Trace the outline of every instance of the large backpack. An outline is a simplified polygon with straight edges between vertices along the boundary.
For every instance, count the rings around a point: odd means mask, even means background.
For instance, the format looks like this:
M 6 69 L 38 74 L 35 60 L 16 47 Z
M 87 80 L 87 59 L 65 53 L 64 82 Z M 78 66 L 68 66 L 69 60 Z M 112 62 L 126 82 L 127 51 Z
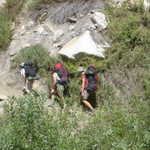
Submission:
M 97 88 L 97 81 L 98 83 L 97 79 L 97 75 L 95 67 L 91 66 L 89 67 L 88 67 L 85 73 L 86 78 L 86 82 L 85 89 L 88 91 L 92 92 L 96 90 Z
M 62 64 L 57 64 L 55 65 L 55 71 L 58 75 L 60 79 L 60 80 L 57 81 L 58 83 L 64 85 L 68 83 L 69 82 L 69 78 L 67 77 L 69 77 L 69 73 L 68 73 L 67 69 L 64 68 Z M 60 66 L 58 67 L 56 67 L 56 66 Z
M 24 65 L 25 73 L 26 77 L 35 77 L 36 75 L 36 70 L 33 66 L 32 62 L 28 62 L 24 63 Z

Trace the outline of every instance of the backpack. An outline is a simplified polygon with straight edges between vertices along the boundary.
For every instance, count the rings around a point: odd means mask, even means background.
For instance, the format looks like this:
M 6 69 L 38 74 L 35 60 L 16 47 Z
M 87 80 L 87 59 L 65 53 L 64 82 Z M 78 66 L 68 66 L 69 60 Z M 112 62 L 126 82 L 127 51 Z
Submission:
M 35 77 L 36 75 L 36 70 L 33 66 L 32 62 L 25 62 L 24 65 L 25 73 L 26 77 Z
M 95 67 L 91 66 L 89 67 L 88 67 L 85 73 L 86 79 L 86 83 L 87 83 L 85 87 L 86 90 L 92 92 L 96 90 L 97 88 L 97 75 Z
M 69 81 L 68 74 L 69 76 L 67 69 L 64 68 L 63 65 L 57 64 L 55 66 L 55 71 L 58 75 L 60 79 L 61 80 L 56 81 L 59 83 L 57 84 L 61 84 L 64 85 L 68 83 Z M 56 67 L 59 66 L 58 68 Z

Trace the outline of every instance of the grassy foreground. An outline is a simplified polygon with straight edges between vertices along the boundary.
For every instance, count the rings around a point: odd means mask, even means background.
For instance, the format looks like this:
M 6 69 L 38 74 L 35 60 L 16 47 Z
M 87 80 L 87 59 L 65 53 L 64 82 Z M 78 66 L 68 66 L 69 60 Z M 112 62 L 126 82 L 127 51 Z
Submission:
M 44 94 L 37 97 L 31 95 L 17 99 L 13 98 L 11 99 L 6 107 L 5 117 L 0 123 L 0 149 L 3 150 L 68 150 L 72 149 L 77 150 L 106 150 L 110 149 L 119 150 L 148 150 L 150 146 L 150 139 L 149 128 L 150 123 L 149 116 L 150 112 L 149 105 L 150 107 L 149 101 L 144 101 L 138 98 L 134 98 L 129 102 L 125 102 L 114 99 L 110 99 L 110 101 L 106 101 L 102 106 L 98 108 L 92 116 L 87 116 L 86 112 L 82 112 L 80 107 L 77 109 L 75 105 L 67 106 L 64 110 L 58 109 L 50 109 L 50 114 L 43 104 L 48 99 Z

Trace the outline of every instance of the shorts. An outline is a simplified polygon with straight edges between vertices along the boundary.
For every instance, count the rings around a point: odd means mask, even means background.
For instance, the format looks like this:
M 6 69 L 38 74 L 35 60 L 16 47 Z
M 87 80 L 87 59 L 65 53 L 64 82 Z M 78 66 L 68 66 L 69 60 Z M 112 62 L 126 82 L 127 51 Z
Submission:
M 84 89 L 83 94 L 82 96 L 84 100 L 87 100 L 92 97 L 95 97 L 96 93 L 95 91 L 90 92 L 90 91 L 85 90 Z
M 86 91 L 88 90 L 84 90 L 82 94 L 82 96 L 83 100 L 87 100 L 88 99 L 90 94 Z
M 69 96 L 69 88 L 67 84 L 66 85 L 58 84 L 57 85 L 57 90 L 58 94 L 62 97 L 65 96 Z
M 96 99 L 96 91 L 90 91 L 92 92 L 85 90 L 84 90 L 82 95 L 82 99 L 81 102 L 85 100 L 86 100 L 91 103 L 93 107 L 96 107 L 97 104 Z

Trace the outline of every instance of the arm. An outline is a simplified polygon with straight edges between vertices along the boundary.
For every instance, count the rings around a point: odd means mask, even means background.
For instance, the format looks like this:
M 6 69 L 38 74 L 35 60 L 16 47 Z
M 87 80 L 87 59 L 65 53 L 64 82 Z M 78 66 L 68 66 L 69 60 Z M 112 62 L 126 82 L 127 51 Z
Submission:
M 83 93 L 85 86 L 85 74 L 83 72 L 81 75 L 82 82 L 81 89 L 81 93 Z
M 25 70 L 23 67 L 20 71 L 21 75 L 23 78 L 25 83 L 26 83 L 26 79 Z

